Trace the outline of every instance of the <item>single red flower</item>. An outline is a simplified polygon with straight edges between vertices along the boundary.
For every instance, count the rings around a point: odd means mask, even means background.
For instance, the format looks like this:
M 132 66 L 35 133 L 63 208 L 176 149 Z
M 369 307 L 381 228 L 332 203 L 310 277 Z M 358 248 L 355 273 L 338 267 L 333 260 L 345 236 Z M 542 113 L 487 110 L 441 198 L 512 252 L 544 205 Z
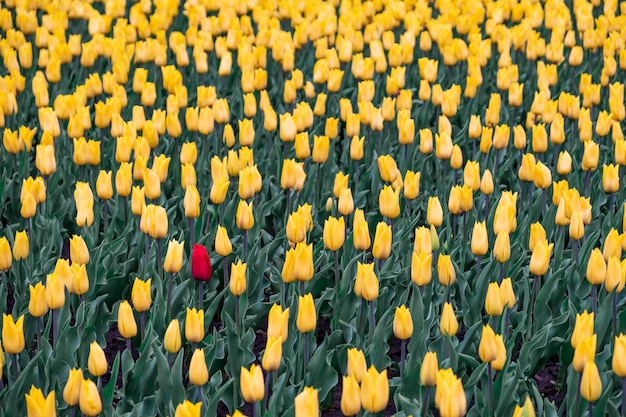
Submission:
M 201 245 L 195 244 L 192 253 L 192 262 L 191 267 L 192 277 L 197 280 L 204 281 L 209 280 L 212 274 L 212 267 L 211 263 L 210 258 L 205 247 Z

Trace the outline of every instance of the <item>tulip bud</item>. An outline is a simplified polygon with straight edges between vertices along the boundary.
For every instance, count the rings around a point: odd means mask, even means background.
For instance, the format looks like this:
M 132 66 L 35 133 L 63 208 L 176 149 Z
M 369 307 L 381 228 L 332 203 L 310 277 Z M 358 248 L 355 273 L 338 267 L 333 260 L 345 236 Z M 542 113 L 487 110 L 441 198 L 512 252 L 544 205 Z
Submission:
M 173 354 L 178 352 L 182 345 L 181 335 L 179 323 L 178 319 L 173 319 L 168 326 L 163 339 L 164 340 L 163 344 L 165 348 L 168 352 Z
M 501 295 L 501 291 L 498 283 L 493 282 L 489 284 L 486 296 L 485 309 L 488 315 L 493 316 L 500 316 L 502 313 L 504 308 L 503 301 Z
M 312 295 L 310 293 L 299 297 L 298 312 L 296 323 L 299 331 L 302 333 L 307 333 L 315 330 L 316 326 L 316 312 L 314 303 Z
M 586 273 L 586 277 L 590 284 L 595 285 L 599 285 L 605 282 L 607 270 L 607 267 L 604 258 L 601 253 L 599 248 L 594 248 L 589 258 L 587 265 Z
M 0 271 L 5 271 L 9 269 L 12 265 L 12 261 L 13 259 L 10 245 L 6 237 L 0 237 Z
M 547 271 L 549 267 L 549 263 L 552 250 L 554 243 L 548 244 L 547 239 L 536 244 L 532 253 L 530 261 L 530 272 L 535 275 L 539 276 L 544 275 Z
M 88 360 L 88 367 L 89 373 L 93 376 L 98 377 L 104 375 L 107 371 L 107 365 L 106 358 L 104 352 L 98 343 L 95 341 L 90 344 L 90 350 Z
M 437 227 L 441 226 L 443 222 L 443 212 L 442 207 L 439 200 L 437 196 L 429 197 L 428 203 L 427 214 L 427 220 L 430 225 Z
M 478 350 L 481 360 L 486 363 L 489 363 L 497 359 L 498 353 L 498 348 L 494 331 L 489 325 L 484 325 L 482 335 L 480 342 Z
M 620 336 L 615 336 L 615 339 L 612 360 L 612 370 L 618 377 L 622 378 L 626 378 L 626 363 L 624 360 L 626 353 L 626 336 L 620 332 Z
M 478 256 L 482 256 L 486 254 L 488 250 L 488 237 L 485 222 L 475 222 L 474 228 L 472 233 L 471 248 L 472 254 Z
M 602 383 L 597 366 L 593 360 L 590 360 L 584 367 L 581 380 L 580 388 L 580 392 L 583 398 L 589 402 L 593 402 L 599 399 L 602 393 Z
M 85 415 L 90 417 L 99 415 L 102 410 L 102 404 L 99 391 L 96 385 L 93 381 L 89 379 L 84 379 L 81 385 L 79 397 L 79 404 L 81 412 Z
M 122 337 L 129 339 L 133 337 L 137 334 L 137 325 L 134 316 L 132 308 L 128 302 L 129 301 L 122 301 L 119 306 L 118 313 L 118 329 Z
M 88 249 L 86 244 L 82 236 L 77 235 L 73 235 L 70 241 L 70 258 L 72 263 L 76 263 L 81 265 L 85 265 L 89 263 L 90 257 Z
M 438 256 L 437 271 L 439 277 L 439 281 L 441 285 L 448 286 L 453 285 L 456 280 L 456 273 L 450 255 L 442 255 L 444 254 Z
M 394 334 L 398 339 L 405 340 L 410 338 L 413 332 L 413 321 L 409 310 L 403 305 L 396 308 L 394 317 L 393 328 Z
M 379 222 L 377 225 L 372 251 L 373 257 L 379 260 L 383 260 L 387 259 L 390 255 L 392 240 L 392 230 L 391 226 L 384 222 Z
M 65 301 L 65 287 L 61 279 L 57 277 L 55 273 L 47 275 L 45 293 L 45 297 L 47 306 L 51 309 L 59 309 L 64 305 Z
M 282 357 L 282 339 L 280 336 L 270 337 L 268 336 L 264 353 L 263 355 L 262 364 L 263 369 L 268 372 L 272 371 L 276 371 L 280 366 L 281 361 Z
M 233 295 L 238 296 L 242 295 L 246 289 L 246 277 L 247 265 L 240 260 L 236 263 L 232 263 L 231 266 L 230 290 Z
M 48 307 L 46 303 L 45 294 L 45 288 L 41 282 L 38 282 L 35 286 L 29 285 L 29 291 L 30 295 L 29 304 L 29 313 L 34 317 L 40 317 L 44 315 L 48 311 Z
M 149 310 L 152 302 L 151 295 L 151 278 L 145 281 L 143 281 L 138 278 L 136 278 L 133 285 L 131 293 L 131 297 L 134 308 L 139 312 L 143 312 Z
M 589 362 L 594 360 L 596 349 L 597 337 L 594 333 L 593 335 L 581 340 L 576 347 L 574 351 L 574 355 L 572 363 L 574 369 L 578 372 L 583 373 L 585 365 Z
M 345 226 L 343 217 L 337 219 L 333 217 L 329 217 L 325 222 L 324 227 L 323 239 L 325 247 L 329 250 L 336 251 L 342 247 L 344 243 L 345 237 Z
M 443 335 L 453 336 L 457 334 L 458 328 L 458 322 L 451 304 L 448 302 L 446 302 L 443 308 L 440 323 L 440 330 Z
M 56 410 L 55 391 L 51 391 L 46 398 L 44 397 L 42 391 L 31 384 L 31 388 L 29 393 L 25 394 L 25 399 L 28 417 L 35 417 L 39 416 L 46 417 L 56 417 Z
M 295 397 L 294 402 L 295 413 L 295 417 L 319 416 L 319 409 L 318 390 L 311 387 L 305 387 L 303 391 Z
M 361 382 L 364 375 L 367 371 L 367 367 L 365 357 L 362 351 L 355 348 L 349 348 L 347 354 L 347 375 L 355 378 L 357 382 Z
M 178 272 L 182 269 L 184 246 L 184 242 L 179 242 L 173 239 L 168 242 L 168 247 L 164 261 L 164 268 L 167 273 L 173 274 Z
M 400 215 L 399 196 L 399 189 L 395 190 L 391 187 L 386 185 L 379 193 L 379 209 L 382 216 L 391 219 L 395 219 Z
M 13 256 L 16 261 L 24 260 L 28 255 L 29 253 L 29 243 L 28 236 L 26 231 L 20 231 L 15 234 L 15 239 L 13 249 Z
M 574 329 L 572 333 L 571 340 L 571 346 L 575 349 L 582 340 L 593 335 L 594 333 L 594 312 L 589 313 L 585 310 L 582 314 L 577 314 Z
M 237 208 L 236 217 L 236 223 L 239 229 L 245 231 L 249 230 L 253 227 L 255 222 L 252 207 L 252 201 L 249 205 L 246 201 L 240 200 Z
M 193 343 L 197 343 L 201 341 L 204 337 L 205 332 L 204 329 L 204 313 L 203 309 L 197 310 L 195 308 L 191 309 L 187 308 L 186 310 L 185 331 L 185 337 L 189 342 Z
M 436 376 L 439 366 L 436 352 L 427 352 L 424 357 L 420 371 L 420 380 L 422 385 L 426 387 L 430 387 L 435 386 L 436 382 Z
M 195 349 L 194 353 L 190 362 L 189 369 L 189 382 L 194 385 L 198 386 L 202 386 L 206 384 L 209 378 L 208 369 L 206 363 L 204 351 L 201 349 Z
M 341 411 L 346 416 L 353 416 L 359 413 L 361 409 L 361 401 L 359 384 L 353 376 L 344 376 L 342 382 Z
M 379 373 L 374 366 L 371 366 L 366 373 L 364 373 L 361 385 L 361 401 L 363 409 L 372 413 L 377 413 L 384 410 L 388 404 L 389 386 L 386 369 Z
M 23 351 L 25 346 L 23 321 L 25 316 L 21 315 L 15 323 L 11 315 L 3 314 L 2 339 L 2 344 L 6 353 L 11 354 L 18 354 Z
M 289 307 L 283 311 L 280 305 L 274 304 L 270 310 L 268 316 L 268 327 L 267 331 L 268 337 L 280 337 L 283 344 L 286 341 L 288 336 L 288 329 Z
M 253 363 L 248 371 L 245 367 L 241 367 L 240 376 L 240 387 L 243 398 L 246 402 L 253 403 L 262 400 L 265 395 L 263 373 L 261 368 Z
M 63 391 L 63 398 L 66 403 L 70 406 L 75 406 L 79 404 L 80 392 L 81 386 L 84 378 L 82 369 L 78 368 L 70 369 L 67 381 Z
M 494 256 L 498 262 L 503 263 L 509 260 L 510 256 L 510 239 L 509 234 L 505 231 L 500 231 L 497 235 L 493 250 Z

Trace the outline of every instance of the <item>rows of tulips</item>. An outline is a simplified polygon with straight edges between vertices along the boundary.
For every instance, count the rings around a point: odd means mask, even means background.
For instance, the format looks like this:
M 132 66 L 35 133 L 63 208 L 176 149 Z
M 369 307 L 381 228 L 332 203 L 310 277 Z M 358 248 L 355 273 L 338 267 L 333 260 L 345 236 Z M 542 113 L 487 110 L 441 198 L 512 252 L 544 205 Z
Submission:
M 0 125 L 4 142 L 0 154 L 0 309 L 3 313 L 0 356 L 0 416 L 242 416 L 395 415 L 488 416 L 626 415 L 626 345 L 623 289 L 626 283 L 626 229 L 624 72 L 626 68 L 626 5 L 613 0 L 528 2 L 326 1 L 234 2 L 159 0 L 84 2 L 5 0 L 0 5 Z M 560 395 L 547 396 L 544 367 L 559 369 L 551 382 Z

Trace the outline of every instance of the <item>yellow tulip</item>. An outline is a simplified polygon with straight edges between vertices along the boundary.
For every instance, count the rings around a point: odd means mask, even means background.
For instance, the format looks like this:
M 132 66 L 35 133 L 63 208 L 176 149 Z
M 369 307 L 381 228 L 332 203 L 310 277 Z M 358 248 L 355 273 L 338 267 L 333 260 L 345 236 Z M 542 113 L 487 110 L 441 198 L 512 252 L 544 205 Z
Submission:
M 315 307 L 312 295 L 310 293 L 299 297 L 298 312 L 296 323 L 299 331 L 302 333 L 307 333 L 315 330 L 317 320 Z
M 265 395 L 263 373 L 262 368 L 254 364 L 252 364 L 249 370 L 244 367 L 241 367 L 240 376 L 240 387 L 243 398 L 246 402 L 253 403 L 262 400 Z
M 186 310 L 185 331 L 185 337 L 189 342 L 194 343 L 199 343 L 204 337 L 204 311 L 201 309 L 199 310 L 187 308 Z
M 455 336 L 458 330 L 458 322 L 451 304 L 448 302 L 446 302 L 443 308 L 440 323 L 440 330 L 443 335 Z
M 410 338 L 413 332 L 413 322 L 410 311 L 403 305 L 396 308 L 394 317 L 393 328 L 394 334 L 398 339 L 405 340 Z
M 236 223 L 239 229 L 245 231 L 249 230 L 253 227 L 255 222 L 252 207 L 252 201 L 249 205 L 245 200 L 240 200 L 237 210 L 236 215 Z
M 41 282 L 38 282 L 35 286 L 29 285 L 29 292 L 30 296 L 29 301 L 29 313 L 34 317 L 40 317 L 47 313 L 48 309 L 45 298 L 45 288 Z
M 90 344 L 90 349 L 88 359 L 88 367 L 89 373 L 93 376 L 98 377 L 104 375 L 107 371 L 107 365 L 106 358 L 104 352 L 98 343 L 95 341 Z
M 63 391 L 63 398 L 66 403 L 70 406 L 75 406 L 79 404 L 79 398 L 82 382 L 84 378 L 82 369 L 78 368 L 70 369 L 67 381 Z
M 82 236 L 77 235 L 73 235 L 70 241 L 70 258 L 72 263 L 76 263 L 81 265 L 85 265 L 89 263 L 90 257 L 89 251 L 85 242 Z
M 379 209 L 382 216 L 391 219 L 395 219 L 400 215 L 399 196 L 399 189 L 394 190 L 392 187 L 386 185 L 379 193 Z
M 218 229 L 216 234 L 215 243 L 215 249 L 217 253 L 221 256 L 226 257 L 232 253 L 232 245 L 230 240 L 228 236 L 227 230 L 222 226 L 218 225 Z
M 173 319 L 168 326 L 164 335 L 163 344 L 166 350 L 170 353 L 177 353 L 180 349 L 182 345 L 181 335 L 179 323 L 178 319 Z
M 295 417 L 315 417 L 319 416 L 319 409 L 318 390 L 311 387 L 305 387 L 303 391 L 295 397 L 294 402 L 295 413 Z
M 547 239 L 537 243 L 533 249 L 530 261 L 530 272 L 535 275 L 539 276 L 544 275 L 547 271 L 549 267 L 550 258 L 552 250 L 554 243 L 548 244 Z
M 11 315 L 3 314 L 2 343 L 5 352 L 11 354 L 19 354 L 25 348 L 24 331 L 23 322 L 25 317 L 21 315 L 15 323 Z
M 341 412 L 346 416 L 353 416 L 359 413 L 361 409 L 360 387 L 354 376 L 344 376 L 342 380 Z
M 136 277 L 131 292 L 131 297 L 134 308 L 139 312 L 143 312 L 149 310 L 152 302 L 151 293 L 151 278 L 145 281 L 143 281 Z
M 29 393 L 25 394 L 25 399 L 28 417 L 56 417 L 56 411 L 55 390 L 51 391 L 45 398 L 41 390 L 32 385 Z
M 426 352 L 420 370 L 420 380 L 422 385 L 426 387 L 430 387 L 435 386 L 436 382 L 436 377 L 439 366 L 436 352 Z
M 98 389 L 96 385 L 93 381 L 89 379 L 84 379 L 81 385 L 79 397 L 79 406 L 82 413 L 87 416 L 95 416 L 99 415 L 102 410 L 102 404 L 100 396 Z
M 267 331 L 268 337 L 280 337 L 283 344 L 287 340 L 288 334 L 289 322 L 288 324 L 289 314 L 289 307 L 283 310 L 281 306 L 275 303 L 270 310 L 268 316 L 268 327 Z
M 28 236 L 26 231 L 20 231 L 15 233 L 15 239 L 13 249 L 13 256 L 16 261 L 24 260 L 28 255 L 29 253 L 29 243 Z
M 183 261 L 184 243 L 186 242 L 180 242 L 180 244 L 177 240 L 173 239 L 168 242 L 168 247 L 164 261 L 164 270 L 169 273 L 172 274 L 179 272 L 182 268 Z
M 195 349 L 190 362 L 189 369 L 189 382 L 194 385 L 198 386 L 202 386 L 206 384 L 208 380 L 209 376 L 208 369 L 206 363 L 205 355 L 203 349 Z
M 342 247 L 345 239 L 345 226 L 343 217 L 337 219 L 333 217 L 329 217 L 325 222 L 324 226 L 324 230 L 323 237 L 324 245 L 327 249 L 332 251 L 336 251 Z
M 585 366 L 582 375 L 580 387 L 580 392 L 583 398 L 589 402 L 593 402 L 599 399 L 602 393 L 602 383 L 597 366 L 593 360 L 590 360 Z
M 231 274 L 230 281 L 229 285 L 231 293 L 236 296 L 240 296 L 245 292 L 246 288 L 246 277 L 247 265 L 240 260 L 236 263 L 231 263 Z
M 483 327 L 482 335 L 479 346 L 478 350 L 479 356 L 484 363 L 490 363 L 497 359 L 498 353 L 498 348 L 495 334 L 493 330 L 488 324 Z
M 577 372 L 582 373 L 587 363 L 594 360 L 596 350 L 597 336 L 594 334 L 581 340 L 576 347 L 574 351 L 574 355 L 572 363 L 573 367 Z
M 47 274 L 45 294 L 46 303 L 50 309 L 57 309 L 62 308 L 65 303 L 65 287 L 61 279 L 54 274 Z
M 471 245 L 471 250 L 474 255 L 478 256 L 482 256 L 486 254 L 488 250 L 488 237 L 486 227 L 486 222 L 475 222 L 472 234 Z
M 264 370 L 268 372 L 272 371 L 276 371 L 280 366 L 281 361 L 282 357 L 282 338 L 279 336 L 270 337 L 268 336 L 265 349 L 262 360 L 262 366 Z
M 389 391 L 389 387 L 386 369 L 379 373 L 374 366 L 371 366 L 363 376 L 361 384 L 361 401 L 363 409 L 372 413 L 377 413 L 384 410 L 388 403 Z
M 590 284 L 595 285 L 599 285 L 604 283 L 606 276 L 607 270 L 607 266 L 603 256 L 599 248 L 595 248 L 592 252 L 589 258 L 587 265 L 586 273 L 586 277 Z
M 439 279 L 440 284 L 446 286 L 453 285 L 456 280 L 456 274 L 454 266 L 451 259 L 450 255 L 442 255 L 444 254 L 438 256 L 437 271 Z

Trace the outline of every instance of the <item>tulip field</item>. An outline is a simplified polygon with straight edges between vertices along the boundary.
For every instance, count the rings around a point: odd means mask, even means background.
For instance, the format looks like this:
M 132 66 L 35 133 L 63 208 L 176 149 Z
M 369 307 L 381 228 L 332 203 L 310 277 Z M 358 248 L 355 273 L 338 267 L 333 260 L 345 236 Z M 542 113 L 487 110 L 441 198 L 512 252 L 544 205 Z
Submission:
M 0 314 L 0 417 L 401 416 L 481 417 L 626 416 L 626 230 L 626 159 L 624 85 L 626 78 L 626 3 L 615 0 L 458 0 L 132 0 L 0 0 Z

